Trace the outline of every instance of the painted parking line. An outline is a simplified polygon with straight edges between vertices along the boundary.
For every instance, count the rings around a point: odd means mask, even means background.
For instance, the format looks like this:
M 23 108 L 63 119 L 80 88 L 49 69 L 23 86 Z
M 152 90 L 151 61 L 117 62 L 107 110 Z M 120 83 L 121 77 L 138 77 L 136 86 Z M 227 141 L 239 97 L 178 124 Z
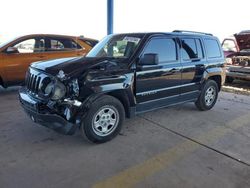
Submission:
M 157 172 L 167 168 L 168 166 L 173 164 L 202 146 L 196 143 L 189 140 L 186 140 L 172 148 L 153 157 L 147 160 L 140 164 L 131 167 L 119 173 L 118 174 L 100 182 L 94 185 L 93 184 L 93 188 L 125 188 L 132 187 L 147 177 L 152 175 Z M 197 139 L 200 143 L 207 144 L 217 140 L 225 135 L 230 133 L 234 130 L 246 125 L 250 125 L 250 113 L 241 116 L 236 118 L 230 122 L 226 123 L 226 127 L 224 126 L 220 126 L 212 129 L 204 134 L 200 135 Z

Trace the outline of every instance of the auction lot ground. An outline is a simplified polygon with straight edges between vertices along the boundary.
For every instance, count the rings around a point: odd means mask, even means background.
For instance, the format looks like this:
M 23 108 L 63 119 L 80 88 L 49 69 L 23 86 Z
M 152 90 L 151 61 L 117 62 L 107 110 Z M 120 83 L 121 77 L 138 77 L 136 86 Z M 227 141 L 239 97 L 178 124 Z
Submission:
M 250 96 L 250 81 L 238 80 L 234 80 L 233 83 L 225 83 L 225 86 L 223 88 L 224 91 L 231 92 L 238 94 L 242 94 Z
M 85 142 L 79 133 L 73 136 L 63 136 L 41 126 L 32 123 L 20 107 L 17 96 L 17 88 L 11 88 L 7 90 L 0 89 L 0 188 L 41 188 L 54 187 L 58 188 L 79 187 L 106 187 L 110 188 L 131 187 L 150 187 L 191 188 L 195 187 L 212 188 L 250 188 L 250 97 L 236 94 L 221 92 L 218 102 L 214 108 L 207 112 L 198 112 L 192 103 L 176 107 L 167 108 L 144 114 L 132 119 L 127 120 L 120 135 L 109 143 L 96 145 Z

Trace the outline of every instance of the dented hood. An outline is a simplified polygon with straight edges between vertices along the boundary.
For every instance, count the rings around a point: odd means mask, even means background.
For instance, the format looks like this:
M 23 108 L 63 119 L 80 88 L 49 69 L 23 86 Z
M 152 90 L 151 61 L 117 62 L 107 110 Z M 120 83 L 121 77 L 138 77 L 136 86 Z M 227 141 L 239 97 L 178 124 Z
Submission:
M 65 58 L 36 62 L 31 64 L 31 67 L 37 69 L 41 70 L 49 74 L 53 75 L 57 75 L 60 70 L 62 70 L 63 71 L 65 75 L 73 75 L 86 70 L 93 68 L 100 67 L 103 69 L 113 67 L 111 68 L 118 67 L 119 62 L 120 63 L 122 62 L 126 59 L 117 59 L 105 57 L 97 57 L 99 58 L 93 57 L 73 57 L 69 58 Z
M 248 33 L 241 32 L 243 33 L 235 34 L 234 36 L 236 40 L 240 50 L 241 52 L 241 50 L 250 49 L 250 32 Z

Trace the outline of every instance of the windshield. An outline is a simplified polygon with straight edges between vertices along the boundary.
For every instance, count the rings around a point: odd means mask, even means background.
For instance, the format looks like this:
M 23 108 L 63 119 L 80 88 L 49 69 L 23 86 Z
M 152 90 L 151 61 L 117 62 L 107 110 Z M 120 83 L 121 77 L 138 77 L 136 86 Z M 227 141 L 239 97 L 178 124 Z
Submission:
M 121 35 L 109 35 L 107 36 L 92 49 L 87 55 L 87 57 L 107 57 L 124 58 L 128 58 L 133 54 L 141 39 L 142 38 L 137 36 L 139 35 L 128 34 L 130 35 L 123 34 Z
M 223 51 L 228 51 L 237 52 L 237 50 L 236 45 L 234 40 L 230 39 L 225 39 L 227 40 L 224 40 L 222 45 Z

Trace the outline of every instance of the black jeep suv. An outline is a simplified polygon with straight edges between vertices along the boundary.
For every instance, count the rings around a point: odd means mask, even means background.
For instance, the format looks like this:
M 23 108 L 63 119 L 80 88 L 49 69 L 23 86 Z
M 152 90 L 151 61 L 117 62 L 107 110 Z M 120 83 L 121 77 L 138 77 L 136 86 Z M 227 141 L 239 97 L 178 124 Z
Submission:
M 43 125 L 63 134 L 73 134 L 77 128 L 91 141 L 98 143 L 105 142 L 115 137 L 121 129 L 125 117 L 131 117 L 140 113 L 176 104 L 188 102 L 194 102 L 199 110 L 210 110 L 216 102 L 218 94 L 225 79 L 224 64 L 224 56 L 218 39 L 210 34 L 177 30 L 170 33 L 137 33 L 108 35 L 92 49 L 86 57 L 74 57 L 33 63 L 28 70 L 26 78 L 26 85 L 20 89 L 19 95 L 21 104 L 33 121 Z

